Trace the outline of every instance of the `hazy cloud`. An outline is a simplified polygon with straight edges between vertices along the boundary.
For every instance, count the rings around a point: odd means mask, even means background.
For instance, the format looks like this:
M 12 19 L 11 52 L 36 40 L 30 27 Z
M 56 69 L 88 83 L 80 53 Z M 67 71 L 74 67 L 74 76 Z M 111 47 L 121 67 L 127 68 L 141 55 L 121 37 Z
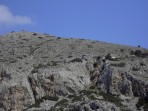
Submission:
M 8 7 L 4 5 L 0 5 L 0 25 L 18 25 L 27 24 L 31 24 L 32 22 L 32 20 L 28 17 L 27 16 L 15 15 L 10 11 Z

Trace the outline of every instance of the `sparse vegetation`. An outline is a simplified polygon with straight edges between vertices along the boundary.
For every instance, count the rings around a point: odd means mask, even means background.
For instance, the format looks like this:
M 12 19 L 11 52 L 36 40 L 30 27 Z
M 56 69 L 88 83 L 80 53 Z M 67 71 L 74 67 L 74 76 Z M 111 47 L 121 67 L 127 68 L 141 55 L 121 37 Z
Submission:
M 93 100 L 98 100 L 98 98 L 93 95 L 90 95 L 90 99 Z
M 124 49 L 120 49 L 120 52 L 124 52 L 126 50 Z
M 147 65 L 143 62 L 140 62 L 141 67 L 142 66 L 143 66 Z
M 22 59 L 24 58 L 20 56 L 18 56 L 15 58 Z
M 80 96 L 75 95 L 72 99 L 72 103 L 73 102 L 83 101 L 83 96 L 79 95 Z
M 34 102 L 36 103 L 28 107 L 30 108 L 35 107 L 39 107 L 40 103 L 43 102 L 43 99 L 38 99 Z
M 74 50 L 76 48 L 75 45 L 71 44 L 69 46 L 71 50 Z
M 133 67 L 132 70 L 135 71 L 139 71 L 141 69 L 138 67 Z
M 69 54 L 68 58 L 72 58 L 74 56 L 70 55 Z
M 40 48 L 41 47 L 34 47 L 30 46 L 29 45 L 30 49 L 29 55 L 33 55 L 35 51 L 36 50 Z
M 148 57 L 148 53 L 146 52 L 144 53 L 142 53 L 141 57 L 144 58 Z
M 144 97 L 140 97 L 137 104 L 136 105 L 137 109 L 138 109 L 143 106 L 144 111 L 148 111 L 148 100 L 145 96 L 145 99 Z
M 9 63 L 16 63 L 17 61 L 17 59 L 11 59 L 10 58 Z
M 59 97 L 55 96 L 45 96 L 40 99 L 38 99 L 34 102 L 36 103 L 32 105 L 28 108 L 36 107 L 39 107 L 41 102 L 43 102 L 45 100 L 58 101 Z
M 105 93 L 101 91 L 99 94 L 102 95 L 105 100 L 113 103 L 119 107 L 123 106 L 122 105 L 122 103 L 120 102 L 124 101 L 119 98 L 119 97 L 111 95 L 112 94 L 106 93 Z
M 24 38 L 21 40 L 28 41 L 30 41 L 28 39 Z
M 56 61 L 51 61 L 51 66 L 57 66 L 58 64 L 58 62 Z
M 130 53 L 130 55 L 134 55 L 136 53 L 132 50 Z
M 91 89 L 88 88 L 87 90 L 87 88 L 81 91 L 80 90 L 80 94 L 89 96 L 90 95 L 93 93 L 97 95 L 98 94 L 99 94 L 98 88 L 97 90 L 96 88 L 92 86 L 90 87 Z M 94 89 L 93 90 L 93 88 L 94 88 Z
M 143 52 L 140 50 L 135 50 L 137 51 L 132 51 L 131 50 L 130 55 L 134 55 L 138 57 L 144 58 L 148 57 L 148 53 L 147 52 Z
M 91 45 L 87 45 L 88 48 L 93 48 L 93 46 Z
M 118 58 L 112 58 L 112 56 L 109 52 L 105 57 L 107 59 L 111 61 L 118 61 Z
M 39 64 L 36 66 L 34 66 L 34 69 L 46 68 L 48 66 L 45 64 Z

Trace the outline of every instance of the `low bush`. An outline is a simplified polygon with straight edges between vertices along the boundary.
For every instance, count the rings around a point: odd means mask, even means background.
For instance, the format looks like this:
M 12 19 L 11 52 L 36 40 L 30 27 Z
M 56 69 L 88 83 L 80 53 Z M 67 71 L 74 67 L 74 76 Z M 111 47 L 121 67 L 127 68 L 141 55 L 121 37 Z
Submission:
M 36 33 L 31 34 L 35 36 L 38 34 Z
M 141 57 L 142 55 L 142 51 L 140 50 L 136 50 L 134 54 L 138 57 Z
M 58 64 L 58 62 L 56 61 L 51 61 L 52 65 L 50 66 L 57 66 Z
M 135 55 L 135 53 L 136 52 L 132 51 L 131 50 L 130 55 Z
M 126 50 L 124 49 L 120 49 L 120 52 L 124 52 Z
M 141 57 L 144 58 L 148 57 L 148 53 L 142 53 Z
M 125 67 L 126 64 L 122 62 L 121 63 L 111 64 L 111 66 L 120 67 Z
M 44 38 L 40 36 L 40 37 L 37 38 L 42 39 Z
M 80 90 L 80 94 L 89 96 L 90 95 L 93 93 L 95 94 L 99 94 L 99 91 L 96 89 L 85 89 L 81 91 Z
M 148 100 L 146 98 L 142 97 L 140 97 L 137 104 L 136 105 L 137 109 L 138 109 L 143 106 L 144 111 L 148 111 Z
M 57 96 L 44 96 L 42 99 L 46 100 L 57 101 L 59 100 L 59 97 Z
M 102 95 L 105 100 L 113 103 L 118 107 L 121 107 L 122 105 L 122 101 L 124 100 L 122 100 L 116 96 L 114 96 L 108 93 L 105 93 L 101 91 L 99 94 Z
M 83 100 L 83 96 L 79 95 L 81 96 L 75 96 L 72 98 L 72 102 L 84 101 Z
M 87 45 L 88 48 L 93 48 L 93 46 L 91 45 Z
M 57 39 L 61 39 L 61 37 L 57 37 Z
M 71 62 L 82 62 L 82 59 L 78 58 L 76 58 L 70 61 Z
M 63 107 L 67 105 L 68 104 L 68 100 L 67 99 L 63 99 L 59 101 L 55 104 L 55 107 L 59 106 L 63 106 Z
M 142 57 L 143 58 L 148 57 L 148 53 L 146 52 L 143 53 L 141 50 L 135 50 L 137 51 L 132 51 L 131 50 L 130 55 L 134 55 L 138 57 Z
M 133 67 L 132 70 L 135 71 L 139 71 L 141 69 L 137 67 Z
M 34 66 L 34 69 L 46 68 L 48 66 L 44 64 L 39 64 L 36 66 Z

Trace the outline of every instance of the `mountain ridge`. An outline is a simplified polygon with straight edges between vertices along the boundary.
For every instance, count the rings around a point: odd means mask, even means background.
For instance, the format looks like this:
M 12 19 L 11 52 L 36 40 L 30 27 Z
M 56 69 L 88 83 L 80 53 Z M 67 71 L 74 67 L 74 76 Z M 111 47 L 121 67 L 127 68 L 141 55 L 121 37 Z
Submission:
M 0 101 L 1 99 L 0 106 L 2 111 L 9 111 L 7 110 L 16 111 L 26 110 L 30 111 L 35 110 L 41 111 L 39 110 L 62 110 L 66 111 L 77 110 L 83 111 L 85 108 L 89 111 L 94 110 L 104 110 L 113 111 L 134 110 L 132 111 L 139 110 L 136 108 L 141 108 L 141 106 L 135 107 L 138 101 L 137 96 L 143 98 L 147 97 L 148 89 L 148 50 L 143 48 L 127 46 L 103 42 L 91 40 L 80 39 L 64 38 L 52 36 L 45 34 L 41 34 L 33 32 L 13 32 L 0 37 Z M 131 101 L 134 100 L 132 104 L 127 101 Z M 148 104 L 143 102 L 142 106 L 143 105 Z M 116 100 L 121 104 L 117 104 Z M 142 110 L 147 111 L 147 108 Z M 56 99 L 57 96 L 60 99 Z M 102 107 L 101 104 L 105 104 Z

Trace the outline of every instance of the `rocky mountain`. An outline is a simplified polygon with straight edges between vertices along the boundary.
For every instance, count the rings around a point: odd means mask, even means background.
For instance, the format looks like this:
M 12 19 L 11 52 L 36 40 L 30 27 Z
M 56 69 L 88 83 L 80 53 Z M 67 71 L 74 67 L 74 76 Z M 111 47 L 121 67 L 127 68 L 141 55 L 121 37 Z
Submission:
M 2 36 L 0 36 L 0 111 L 148 111 L 148 50 L 143 48 L 126 46 L 108 43 L 97 41 L 86 40 L 82 39 L 63 38 L 59 37 L 51 36 L 47 34 L 42 34 L 31 32 L 12 32 Z

